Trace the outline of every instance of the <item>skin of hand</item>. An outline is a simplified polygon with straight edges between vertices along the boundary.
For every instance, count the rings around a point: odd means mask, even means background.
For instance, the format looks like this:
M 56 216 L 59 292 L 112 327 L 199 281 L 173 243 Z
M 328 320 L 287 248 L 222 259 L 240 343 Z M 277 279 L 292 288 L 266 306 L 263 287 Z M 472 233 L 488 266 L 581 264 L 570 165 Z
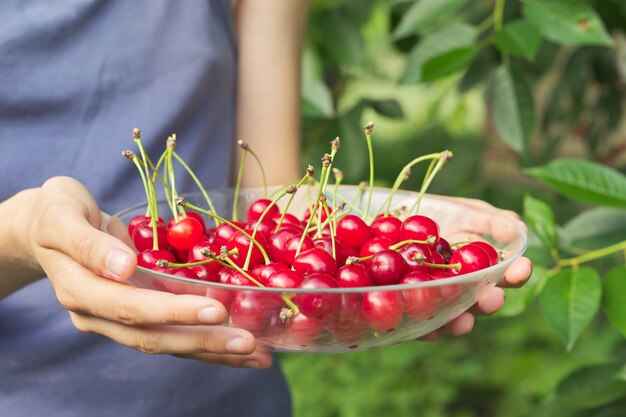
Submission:
M 470 310 L 463 313 L 440 329 L 423 336 L 420 340 L 427 341 L 436 341 L 445 333 L 455 336 L 459 336 L 470 333 L 473 329 L 476 315 L 487 315 L 495 313 L 505 304 L 505 294 L 502 288 L 514 288 L 521 287 L 529 279 L 532 272 L 532 263 L 527 257 L 519 257 L 507 269 L 504 276 L 497 286 L 488 289 Z M 469 208 L 465 212 L 465 217 L 458 222 L 464 224 L 469 232 L 490 234 L 500 241 L 506 241 L 511 238 L 512 230 L 501 223 L 504 216 L 516 221 L 527 234 L 527 227 L 520 219 L 519 215 L 513 211 L 499 209 L 481 200 L 453 197 L 446 197 L 438 196 L 438 198 L 464 204 Z
M 99 230 L 107 216 L 101 212 L 87 189 L 77 181 L 66 177 L 56 177 L 49 180 L 40 188 L 21 193 L 1 204 L 0 214 L 7 210 L 15 215 L 11 233 L 0 234 L 0 246 L 4 254 L 0 261 L 14 266 L 13 270 L 29 271 L 17 277 L 0 272 L 0 281 L 15 281 L 10 285 L 5 285 L 2 297 L 24 285 L 45 275 L 49 278 L 59 302 L 69 313 L 74 326 L 82 332 L 101 334 L 129 347 L 150 354 L 167 354 L 235 367 L 265 368 L 271 365 L 272 355 L 256 348 L 255 338 L 247 331 L 228 327 L 225 322 L 227 313 L 223 305 L 210 298 L 191 295 L 178 295 L 133 287 L 122 282 L 132 275 L 136 267 L 136 254 L 130 247 L 125 228 L 121 223 L 111 222 L 107 232 Z

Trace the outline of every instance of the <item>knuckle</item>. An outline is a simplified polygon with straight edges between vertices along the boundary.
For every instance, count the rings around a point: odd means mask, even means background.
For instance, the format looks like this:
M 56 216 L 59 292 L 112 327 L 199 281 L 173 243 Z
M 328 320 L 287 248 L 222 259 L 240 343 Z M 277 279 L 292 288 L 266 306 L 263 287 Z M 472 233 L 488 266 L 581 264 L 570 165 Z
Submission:
M 126 304 L 121 304 L 113 307 L 113 316 L 114 320 L 127 325 L 135 325 L 139 324 L 139 313 L 136 307 Z
M 134 349 L 142 352 L 147 354 L 154 355 L 162 353 L 162 345 L 161 340 L 159 336 L 155 334 L 149 334 L 151 335 L 141 337 L 133 341 L 129 346 Z
M 89 325 L 88 326 L 88 321 L 84 319 L 81 315 L 74 313 L 70 312 L 70 316 L 72 323 L 77 330 L 84 333 L 93 333 L 93 331 Z

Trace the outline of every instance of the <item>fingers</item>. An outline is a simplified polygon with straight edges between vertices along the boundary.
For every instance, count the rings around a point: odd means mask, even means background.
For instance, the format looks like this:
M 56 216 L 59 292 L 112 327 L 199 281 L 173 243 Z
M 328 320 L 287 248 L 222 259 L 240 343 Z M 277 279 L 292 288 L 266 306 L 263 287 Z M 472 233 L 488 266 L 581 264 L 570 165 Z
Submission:
M 473 330 L 475 319 L 474 315 L 469 312 L 465 312 L 460 315 L 442 327 L 419 338 L 418 340 L 428 342 L 433 342 L 439 340 L 442 334 L 445 333 L 454 336 L 462 336 L 468 334 Z
M 526 283 L 532 274 L 532 263 L 527 257 L 520 257 L 513 262 L 507 269 L 505 272 L 504 278 L 497 284 L 501 287 L 515 288 L 520 287 Z
M 36 246 L 58 250 L 68 255 L 80 264 L 97 273 L 120 281 L 131 276 L 136 267 L 136 256 L 132 249 L 116 238 L 99 230 L 101 219 L 101 214 L 91 196 L 84 187 L 75 181 L 62 178 L 55 178 L 42 186 L 39 200 L 40 206 L 32 233 Z
M 272 365 L 273 359 L 271 353 L 258 350 L 250 355 L 236 355 L 222 354 L 202 353 L 186 355 L 177 355 L 175 356 L 196 360 L 210 364 L 218 365 L 222 365 L 239 368 L 244 368 L 263 369 L 268 368 Z
M 477 301 L 469 310 L 471 313 L 478 314 L 488 315 L 492 314 L 501 309 L 504 304 L 505 298 L 505 294 L 503 289 L 497 287 L 493 287 L 488 289 Z

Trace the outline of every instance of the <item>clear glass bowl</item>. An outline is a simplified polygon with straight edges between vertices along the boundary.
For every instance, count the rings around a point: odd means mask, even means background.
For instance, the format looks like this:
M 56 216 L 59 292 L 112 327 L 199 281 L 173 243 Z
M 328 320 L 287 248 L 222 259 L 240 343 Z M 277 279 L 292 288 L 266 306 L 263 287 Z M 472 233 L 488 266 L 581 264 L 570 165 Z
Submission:
M 358 288 L 300 289 L 288 290 L 273 288 L 235 286 L 178 277 L 140 267 L 128 282 L 137 287 L 180 294 L 191 294 L 216 298 L 225 305 L 230 315 L 229 325 L 248 329 L 256 336 L 257 342 L 269 350 L 288 352 L 343 352 L 373 349 L 413 340 L 441 327 L 468 309 L 488 288 L 496 285 L 509 265 L 525 251 L 528 237 L 518 222 L 504 215 L 494 215 L 484 206 L 464 200 L 425 194 L 418 212 L 435 220 L 440 228 L 440 235 L 449 241 L 486 240 L 493 244 L 504 256 L 499 263 L 483 270 L 455 277 L 412 284 Z M 219 214 L 231 218 L 234 193 L 231 189 L 209 191 L 209 195 Z M 317 187 L 304 187 L 296 195 L 289 211 L 301 218 L 308 204 L 314 200 Z M 308 317 L 300 313 L 290 318 L 286 318 L 287 306 L 285 297 L 301 306 L 306 304 L 321 306 L 321 317 Z M 263 196 L 263 189 L 242 189 L 239 198 L 239 217 L 245 219 L 248 204 Z M 341 186 L 337 192 L 344 199 L 363 207 L 367 198 L 367 192 L 355 198 L 358 188 L 351 186 Z M 392 208 L 411 207 L 417 196 L 416 192 L 398 191 L 393 198 Z M 113 215 L 126 224 L 134 215 L 145 214 L 147 204 L 139 204 Z M 370 214 L 376 213 L 389 194 L 389 189 L 378 188 L 373 192 Z M 187 200 L 199 206 L 207 207 L 201 195 L 184 195 Z M 160 215 L 169 212 L 164 202 L 160 202 Z M 328 187 L 329 202 L 333 194 L 333 187 Z M 278 203 L 282 210 L 286 197 Z M 207 220 L 207 225 L 211 226 L 212 220 Z

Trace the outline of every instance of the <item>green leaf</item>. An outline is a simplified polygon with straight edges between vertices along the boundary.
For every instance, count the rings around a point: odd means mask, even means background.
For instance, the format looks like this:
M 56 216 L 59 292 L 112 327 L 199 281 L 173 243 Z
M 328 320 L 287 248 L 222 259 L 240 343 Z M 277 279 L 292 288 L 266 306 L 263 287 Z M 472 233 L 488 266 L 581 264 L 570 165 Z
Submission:
M 495 34 L 494 40 L 499 49 L 512 55 L 522 56 L 529 60 L 534 60 L 542 40 L 540 31 L 531 23 L 525 20 L 517 20 L 506 25 L 503 30 Z
M 585 328 L 589 325 L 597 313 L 600 306 L 601 290 L 601 283 L 599 275 L 592 267 L 582 267 L 577 270 L 565 269 L 553 276 L 546 284 L 539 298 L 540 307 L 544 316 L 550 325 L 554 328 L 564 341 L 568 351 L 572 349 L 576 341 Z
M 399 119 L 404 117 L 404 112 L 400 104 L 397 100 L 393 99 L 376 100 L 372 99 L 365 99 L 364 104 L 371 107 L 378 113 L 384 116 L 391 118 Z
M 565 224 L 562 229 L 563 235 L 570 247 L 589 249 L 591 250 L 596 249 L 614 244 L 623 240 L 626 235 L 626 210 L 603 207 L 596 207 L 581 213 Z
M 524 218 L 530 229 L 539 239 L 544 247 L 549 251 L 557 247 L 557 239 L 556 226 L 554 214 L 550 206 L 546 203 L 529 195 L 525 195 L 523 204 L 524 208 Z
M 418 0 L 407 10 L 393 32 L 393 39 L 399 39 L 417 33 L 425 34 L 433 30 L 438 24 L 447 19 L 465 4 L 468 0 Z
M 476 51 L 475 41 L 477 37 L 477 32 L 475 28 L 466 24 L 452 24 L 426 36 L 409 54 L 406 73 L 402 82 L 407 83 L 414 83 L 426 80 L 431 80 L 454 73 L 464 67 L 471 59 Z
M 318 57 L 311 48 L 306 48 L 303 55 L 302 64 L 302 112 L 305 117 L 318 118 L 329 118 L 333 116 L 334 110 L 331 93 L 329 89 L 322 79 L 321 74 L 321 64 Z
M 554 42 L 565 45 L 595 45 L 612 46 L 613 41 L 595 10 L 583 0 L 528 0 L 523 3 L 523 12 L 526 18 L 540 30 L 544 37 Z
M 494 74 L 490 84 L 490 92 L 494 126 L 503 141 L 511 148 L 517 152 L 522 152 L 526 150 L 533 134 L 535 127 L 535 105 L 531 86 L 517 69 L 501 66 Z
M 603 306 L 605 313 L 613 325 L 626 337 L 626 267 L 619 266 L 614 268 L 607 272 L 604 278 L 603 299 Z
M 626 394 L 626 383 L 617 377 L 620 368 L 620 364 L 612 363 L 607 364 L 587 366 L 574 371 L 560 382 L 555 391 L 555 401 L 569 408 L 593 408 L 605 405 L 621 397 Z
M 527 169 L 527 173 L 540 179 L 548 184 L 564 195 L 578 201 L 601 205 L 620 207 L 626 207 L 626 176 L 615 170 L 600 164 L 582 160 L 562 159 L 553 161 L 545 166 Z

